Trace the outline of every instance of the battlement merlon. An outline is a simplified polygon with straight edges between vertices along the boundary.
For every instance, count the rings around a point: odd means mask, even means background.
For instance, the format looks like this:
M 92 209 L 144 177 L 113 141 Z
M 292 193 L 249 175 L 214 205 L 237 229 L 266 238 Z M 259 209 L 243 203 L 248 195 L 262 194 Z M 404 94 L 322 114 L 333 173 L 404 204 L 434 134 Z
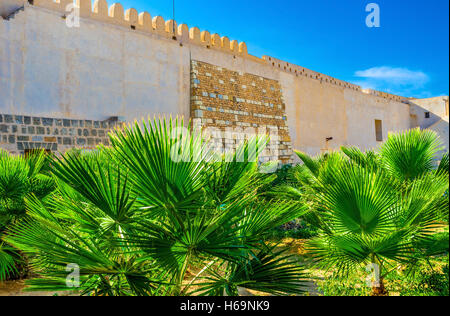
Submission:
M 322 82 L 333 84 L 346 88 L 355 90 L 362 91 L 361 87 L 357 85 L 341 80 L 332 77 L 297 65 L 286 62 L 287 61 L 280 60 L 270 56 L 263 56 L 263 58 L 268 64 L 277 69 L 291 73 L 299 76 L 303 76 L 318 80 Z
M 388 93 L 371 89 L 362 89 L 361 91 L 364 93 L 380 97 L 388 99 L 395 101 L 404 103 L 408 103 L 408 98 L 401 96 Z
M 250 59 L 257 62 L 264 63 L 275 68 L 298 76 L 302 76 L 349 89 L 399 102 L 406 102 L 407 98 L 371 89 L 363 89 L 357 85 L 325 75 L 297 65 L 268 56 L 264 56 L 261 58 L 248 54 L 246 42 L 239 42 L 217 34 L 212 34 L 208 31 L 202 31 L 197 27 L 189 27 L 185 24 L 178 25 L 176 21 L 172 20 L 165 21 L 163 17 L 159 16 L 151 17 L 150 13 L 146 12 L 139 13 L 136 9 L 132 8 L 125 10 L 120 3 L 115 3 L 109 6 L 106 0 L 95 0 L 92 4 L 91 0 L 34 0 L 26 2 L 26 0 L 9 0 L 7 1 L 25 2 L 25 6 L 32 5 L 59 12 L 63 15 L 68 14 L 75 7 L 70 7 L 71 4 L 77 7 L 82 18 L 87 18 L 125 27 L 144 32 L 155 33 L 163 37 L 176 40 L 182 43 L 188 43 L 203 46 L 210 49 L 215 49 Z
M 75 0 L 75 4 L 72 0 L 33 0 L 32 5 L 66 14 L 70 13 L 74 7 L 79 9 L 80 17 L 87 18 L 121 26 L 144 32 L 155 33 L 167 38 L 171 38 L 179 41 L 183 43 L 189 42 L 211 48 L 217 49 L 237 55 L 244 56 L 248 55 L 246 43 L 232 40 L 225 36 L 222 37 L 217 34 L 211 34 L 207 31 L 201 31 L 196 26 L 189 29 L 186 24 L 177 25 L 176 21 L 170 20 L 165 21 L 163 17 L 159 16 L 151 17 L 150 13 L 146 12 L 138 13 L 136 9 L 132 8 L 125 10 L 120 3 L 115 3 L 108 7 L 107 0 L 95 0 L 92 4 L 91 0 Z

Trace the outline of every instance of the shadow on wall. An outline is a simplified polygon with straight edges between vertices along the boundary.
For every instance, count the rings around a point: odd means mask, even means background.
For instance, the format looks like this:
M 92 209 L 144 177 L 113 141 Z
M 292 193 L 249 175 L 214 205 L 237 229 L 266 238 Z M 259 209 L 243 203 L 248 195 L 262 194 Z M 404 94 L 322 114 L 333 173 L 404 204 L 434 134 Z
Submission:
M 425 99 L 413 99 L 409 100 L 411 121 L 411 128 L 419 127 L 422 129 L 429 129 L 435 131 L 439 136 L 447 151 L 449 151 L 449 96 L 440 97 Z
M 0 15 L 1 17 L 6 18 L 12 13 L 24 5 L 25 1 L 26 0 L 0 0 Z

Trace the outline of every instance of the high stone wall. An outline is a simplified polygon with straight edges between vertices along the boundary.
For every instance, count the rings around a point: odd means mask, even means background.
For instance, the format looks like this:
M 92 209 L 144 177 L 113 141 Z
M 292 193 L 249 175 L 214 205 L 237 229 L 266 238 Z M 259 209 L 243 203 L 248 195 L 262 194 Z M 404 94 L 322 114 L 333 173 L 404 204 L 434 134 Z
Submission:
M 70 28 L 66 25 L 68 14 L 64 9 L 70 1 L 35 0 L 33 5 L 25 3 L 25 9 L 8 21 L 0 19 L 0 113 L 61 119 L 104 121 L 113 116 L 128 122 L 154 115 L 182 115 L 186 117 L 195 116 L 196 109 L 191 101 L 191 61 L 196 61 L 237 73 L 263 78 L 277 83 L 284 106 L 284 114 L 276 115 L 283 118 L 285 126 L 277 125 L 289 136 L 292 147 L 313 154 L 338 148 L 343 145 L 354 145 L 372 149 L 380 144 L 375 140 L 374 119 L 383 119 L 383 134 L 410 128 L 409 106 L 402 97 L 370 90 L 362 90 L 359 86 L 268 56 L 261 58 L 250 55 L 247 50 L 247 45 L 207 31 L 155 17 L 146 12 L 139 13 L 133 9 L 126 10 L 119 4 L 108 6 L 105 0 L 77 2 L 81 13 L 80 27 Z M 233 124 L 254 124 L 241 115 Z M 223 120 L 219 111 L 214 113 L 219 116 L 209 118 L 219 125 Z M 218 101 L 210 99 L 201 100 L 206 108 Z M 232 111 L 240 111 L 241 102 L 235 102 Z M 238 97 L 246 92 L 241 89 L 234 94 Z
M 0 148 L 6 149 L 13 154 L 23 154 L 28 150 L 42 148 L 54 152 L 64 152 L 74 147 L 86 149 L 92 149 L 100 144 L 109 145 L 109 140 L 108 133 L 121 123 L 115 119 L 103 121 L 63 119 L 44 117 L 35 117 L 18 115 L 0 114 Z
M 191 118 L 201 120 L 201 126 L 205 128 L 214 127 L 219 130 L 220 135 L 214 137 L 223 142 L 224 147 L 235 150 L 243 140 L 239 137 L 244 136 L 248 139 L 257 134 L 263 134 L 271 136 L 268 146 L 268 151 L 262 154 L 261 161 L 280 160 L 281 163 L 291 163 L 293 154 L 291 140 L 286 122 L 285 105 L 283 99 L 281 87 L 278 81 L 246 73 L 232 71 L 228 69 L 197 61 L 192 61 L 191 78 Z

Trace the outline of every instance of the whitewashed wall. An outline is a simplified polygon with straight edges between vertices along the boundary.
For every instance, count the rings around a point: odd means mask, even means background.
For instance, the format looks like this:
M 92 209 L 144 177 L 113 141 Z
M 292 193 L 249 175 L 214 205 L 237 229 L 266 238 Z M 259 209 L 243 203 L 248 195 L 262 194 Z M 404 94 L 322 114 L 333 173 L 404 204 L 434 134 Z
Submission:
M 374 119 L 383 119 L 383 134 L 410 128 L 409 106 L 384 94 L 364 93 L 359 87 L 295 66 L 282 66 L 280 61 L 267 57 L 260 59 L 247 54 L 245 45 L 230 44 L 227 49 L 215 47 L 208 34 L 204 34 L 206 41 L 200 44 L 200 32 L 194 29 L 194 39 L 186 38 L 186 28 L 176 41 L 158 31 L 146 32 L 123 25 L 83 17 L 79 28 L 68 28 L 61 12 L 29 5 L 11 21 L 0 20 L 0 113 L 83 119 L 103 120 L 116 115 L 127 121 L 160 114 L 168 114 L 190 116 L 190 60 L 198 60 L 237 71 L 253 74 L 280 81 L 286 106 L 289 128 L 294 148 L 313 154 L 329 149 L 336 149 L 343 145 L 355 145 L 367 149 L 376 147 Z M 326 137 L 333 137 L 333 141 L 325 142 Z

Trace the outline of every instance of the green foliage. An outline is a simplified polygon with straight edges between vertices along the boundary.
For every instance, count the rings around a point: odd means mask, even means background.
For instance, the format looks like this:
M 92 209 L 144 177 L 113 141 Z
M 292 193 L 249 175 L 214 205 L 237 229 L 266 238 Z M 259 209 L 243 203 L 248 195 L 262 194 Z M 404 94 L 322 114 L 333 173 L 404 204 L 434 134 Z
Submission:
M 15 156 L 9 155 L 6 151 L 0 150 L 0 240 L 11 225 L 18 223 L 26 217 L 25 206 L 25 199 L 29 196 L 34 195 L 41 199 L 45 198 L 54 188 L 54 181 L 49 175 L 45 174 L 44 170 L 49 161 L 44 151 L 36 151 L 31 153 L 26 157 Z M 26 268 L 24 259 L 16 249 L 12 247 L 6 242 L 0 241 L 0 281 L 11 278 L 20 276 Z
M 223 269 L 219 266 L 208 267 L 210 272 L 210 276 L 201 279 L 206 281 L 198 284 L 199 288 L 190 294 L 211 295 L 220 295 L 225 292 L 229 295 L 238 296 L 238 287 L 259 291 L 276 295 L 282 295 L 287 293 L 294 294 L 303 294 L 304 290 L 306 275 L 301 272 L 297 267 L 290 262 L 293 256 L 285 254 L 285 251 L 274 251 L 275 247 L 264 248 L 251 259 L 244 258 L 237 263 Z
M 417 273 L 415 273 L 414 277 L 410 282 L 406 282 L 406 286 L 401 286 L 398 293 L 402 296 L 449 296 L 449 257 L 448 256 L 435 259 L 429 262 L 422 262 L 417 269 Z M 393 276 L 394 281 L 395 276 Z
M 397 296 L 449 296 L 449 255 L 442 257 L 438 257 L 432 258 L 428 261 L 422 261 L 416 267 L 416 273 L 412 276 L 408 274 L 408 271 L 403 269 L 397 269 L 390 272 L 385 279 L 386 287 L 390 290 L 390 295 Z M 364 269 L 360 269 L 343 277 L 341 276 L 331 275 L 318 279 L 318 289 L 322 296 L 370 296 L 373 290 L 367 286 L 367 273 Z
M 439 164 L 437 172 L 440 173 L 449 173 L 449 153 L 445 153 L 441 159 L 440 164 Z
M 367 286 L 367 274 L 364 269 L 360 269 L 360 270 L 350 273 L 345 276 L 343 276 L 332 274 L 328 275 L 317 280 L 318 290 L 319 294 L 325 296 L 370 296 L 372 289 Z
M 424 174 L 432 171 L 435 166 L 436 154 L 442 149 L 440 141 L 435 132 L 428 130 L 421 130 L 419 128 L 396 134 L 390 134 L 387 140 L 381 147 L 380 153 L 384 168 L 394 177 L 402 181 L 410 181 L 420 177 Z
M 318 229 L 314 226 L 310 224 L 302 218 L 298 218 L 288 223 L 271 230 L 270 235 L 270 240 L 281 240 L 285 238 L 302 239 L 307 239 L 318 235 Z
M 269 180 L 265 185 L 261 186 L 260 190 L 259 190 L 263 195 L 266 194 L 271 191 L 272 188 L 277 187 L 283 185 L 291 184 L 290 177 L 292 170 L 293 167 L 290 165 L 283 165 L 282 167 L 277 169 L 274 173 L 270 175 Z M 261 175 L 261 177 L 267 177 L 267 175 Z
M 280 295 L 305 293 L 307 277 L 290 252 L 277 250 L 274 240 L 287 237 L 308 239 L 305 250 L 313 259 L 315 266 L 325 271 L 325 277 L 317 282 L 324 295 L 371 295 L 373 290 L 366 286 L 367 264 L 377 264 L 380 268 L 381 282 L 391 293 L 401 295 L 448 295 L 448 229 L 449 177 L 448 154 L 444 154 L 438 163 L 440 144 L 434 132 L 416 130 L 390 135 L 378 152 L 365 152 L 353 147 L 313 157 L 301 152 L 296 153 L 305 164 L 283 167 L 273 175 L 259 174 L 257 163 L 240 160 L 250 154 L 250 143 L 263 150 L 266 140 L 258 138 L 246 141 L 233 156 L 215 156 L 201 137 L 182 130 L 184 122 L 170 119 L 136 123 L 111 135 L 111 148 L 101 146 L 92 152 L 73 150 L 60 157 L 47 157 L 42 153 L 24 158 L 0 154 L 0 280 L 17 273 L 25 255 L 31 269 L 37 277 L 28 281 L 29 290 L 70 291 L 74 289 L 67 284 L 68 267 L 78 267 L 80 275 L 79 293 L 83 295 L 126 296 L 167 295 L 239 295 L 241 289 Z
M 272 200 L 276 200 L 283 201 L 290 204 L 295 208 L 301 209 L 305 208 L 305 204 L 307 191 L 307 182 L 309 185 L 309 175 L 305 166 L 301 165 L 293 166 L 289 165 L 285 165 L 279 169 L 272 175 L 268 179 L 268 183 L 262 186 L 259 190 L 263 199 L 269 202 Z M 317 229 L 306 221 L 303 214 L 301 217 L 274 229 L 270 232 L 272 239 L 292 238 L 309 238 L 317 234 Z
M 441 149 L 436 134 L 430 131 L 421 131 L 417 129 L 398 134 L 390 134 L 388 140 L 383 144 L 379 153 L 370 151 L 365 153 L 356 148 L 342 148 L 342 152 L 335 152 L 315 158 L 310 157 L 302 153 L 297 153 L 308 172 L 298 177 L 304 200 L 309 207 L 309 212 L 304 218 L 321 230 L 319 236 L 313 238 L 307 243 L 307 248 L 319 267 L 332 271 L 338 279 L 365 268 L 369 264 L 377 264 L 381 270 L 381 282 L 386 277 L 387 272 L 399 265 L 405 265 L 411 270 L 429 257 L 448 253 L 448 234 L 441 235 L 437 232 L 449 224 L 441 221 L 448 216 L 448 155 L 444 155 L 438 167 L 436 163 L 438 153 Z
M 254 162 L 238 162 L 238 157 L 249 153 L 248 142 L 241 146 L 235 156 L 214 160 L 202 138 L 179 132 L 184 123 L 177 120 L 159 120 L 126 127 L 111 137 L 112 148 L 100 147 L 93 153 L 73 151 L 54 161 L 52 170 L 56 178 L 57 190 L 45 201 L 30 196 L 26 199 L 29 218 L 11 228 L 5 240 L 27 254 L 32 269 L 39 277 L 28 282 L 30 290 L 74 290 L 66 285 L 67 265 L 79 266 L 80 278 L 79 294 L 86 295 L 183 295 L 197 293 L 208 295 L 236 295 L 239 287 L 277 294 L 302 294 L 305 277 L 302 268 L 293 263 L 284 254 L 274 251 L 265 241 L 271 230 L 300 216 L 304 210 L 279 201 L 261 203 L 257 191 L 266 181 L 257 173 L 258 167 Z M 254 139 L 261 151 L 266 140 Z

